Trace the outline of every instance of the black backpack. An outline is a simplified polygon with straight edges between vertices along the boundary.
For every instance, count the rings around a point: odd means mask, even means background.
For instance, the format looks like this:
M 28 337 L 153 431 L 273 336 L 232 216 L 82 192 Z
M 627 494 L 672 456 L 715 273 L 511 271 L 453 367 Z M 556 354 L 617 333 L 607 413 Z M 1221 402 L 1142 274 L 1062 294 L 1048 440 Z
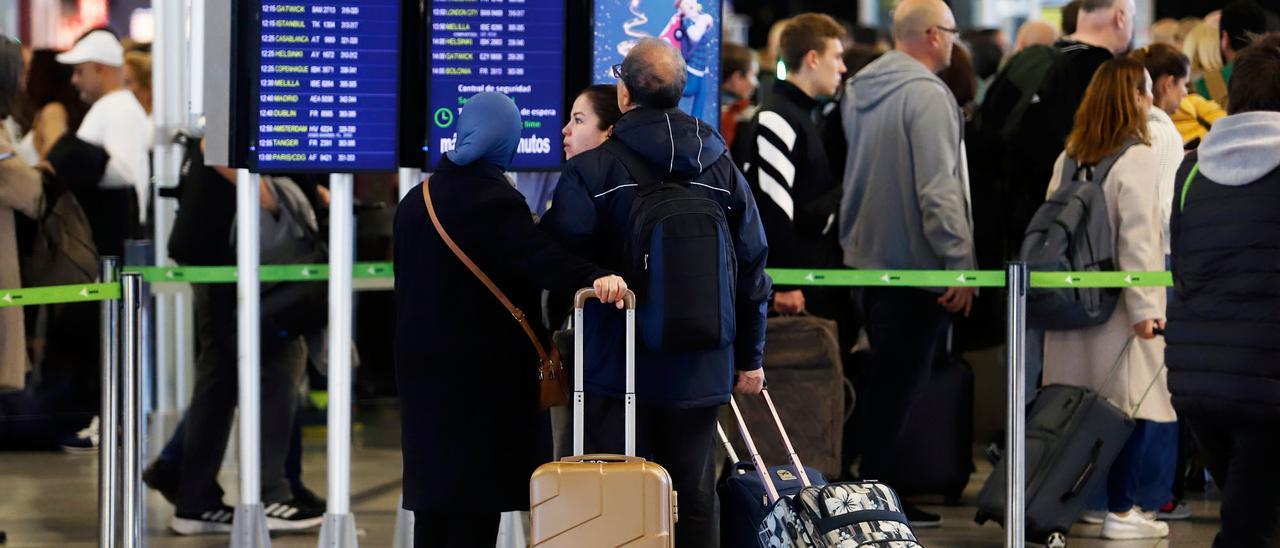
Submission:
M 637 186 L 629 217 L 629 234 L 624 244 L 624 254 L 629 263 L 624 274 L 639 298 L 637 313 L 639 336 L 649 350 L 656 352 L 704 351 L 729 347 L 734 339 L 736 328 L 735 309 L 737 262 L 723 206 L 693 188 L 696 183 L 690 179 L 664 180 L 656 168 L 620 142 L 610 139 L 603 146 L 619 159 Z
M 1130 139 L 1117 151 L 1093 165 L 1081 166 L 1069 156 L 1064 157 L 1060 185 L 1037 211 L 1028 228 L 1021 247 L 1021 258 L 1032 272 L 1068 272 L 1114 271 L 1116 267 L 1113 232 L 1110 224 L 1103 184 L 1109 172 L 1116 162 L 1137 141 Z M 1106 323 L 1118 303 L 1120 290 L 1113 288 L 1033 288 L 1028 295 L 1027 324 L 1034 328 L 1057 330 L 1081 329 Z

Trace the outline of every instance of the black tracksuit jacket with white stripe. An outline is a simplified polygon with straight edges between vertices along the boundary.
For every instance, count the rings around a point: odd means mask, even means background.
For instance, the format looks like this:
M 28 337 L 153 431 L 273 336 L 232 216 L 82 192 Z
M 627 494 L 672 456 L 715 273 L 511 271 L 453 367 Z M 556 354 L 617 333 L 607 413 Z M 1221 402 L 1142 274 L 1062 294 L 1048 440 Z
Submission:
M 841 195 L 841 182 L 832 174 L 826 149 L 818 123 L 820 103 L 789 82 L 778 81 L 769 97 L 753 119 L 750 158 L 746 175 L 758 202 L 762 221 L 770 245 L 769 266 L 779 268 L 840 268 L 841 260 L 836 217 Z

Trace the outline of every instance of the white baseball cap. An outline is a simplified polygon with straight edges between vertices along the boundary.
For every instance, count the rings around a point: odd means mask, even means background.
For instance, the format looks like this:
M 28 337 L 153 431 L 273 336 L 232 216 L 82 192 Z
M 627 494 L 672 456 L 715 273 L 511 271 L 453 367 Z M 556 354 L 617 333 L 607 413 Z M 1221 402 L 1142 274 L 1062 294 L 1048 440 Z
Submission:
M 123 47 L 117 38 L 110 32 L 106 30 L 94 30 L 84 36 L 74 45 L 72 49 L 56 56 L 56 60 L 61 64 L 74 65 L 89 62 L 94 62 L 115 67 L 124 66 L 124 54 Z

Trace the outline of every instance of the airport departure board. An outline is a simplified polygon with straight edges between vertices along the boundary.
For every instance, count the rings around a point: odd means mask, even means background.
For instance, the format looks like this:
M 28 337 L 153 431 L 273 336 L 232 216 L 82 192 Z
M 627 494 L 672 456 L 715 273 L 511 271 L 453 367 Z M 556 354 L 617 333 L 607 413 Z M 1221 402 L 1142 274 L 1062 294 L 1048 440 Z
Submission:
M 251 100 L 253 131 L 249 157 L 256 172 L 300 171 L 326 173 L 393 170 L 397 167 L 401 0 L 260 0 L 259 64 Z
M 499 92 L 510 96 L 520 109 L 524 128 L 511 171 L 560 169 L 563 151 L 560 132 L 563 121 L 565 58 L 565 0 L 430 0 L 428 14 L 429 63 L 428 88 L 428 141 L 429 165 L 435 167 L 443 154 L 453 149 L 456 142 L 456 120 L 469 97 L 481 92 Z

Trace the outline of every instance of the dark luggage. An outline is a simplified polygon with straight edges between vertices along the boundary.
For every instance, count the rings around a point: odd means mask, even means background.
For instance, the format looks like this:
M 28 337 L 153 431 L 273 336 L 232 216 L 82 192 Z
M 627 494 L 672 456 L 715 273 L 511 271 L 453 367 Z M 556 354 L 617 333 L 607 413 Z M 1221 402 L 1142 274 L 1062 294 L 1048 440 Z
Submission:
M 765 474 L 759 474 L 760 467 L 764 461 L 752 447 L 759 448 L 751 440 L 744 424 L 740 419 L 738 423 L 751 454 L 749 461 L 739 461 L 738 456 L 723 429 L 717 424 L 718 433 L 733 464 L 725 473 L 717 486 L 717 494 L 721 503 L 720 514 L 721 523 L 720 530 L 722 547 L 750 547 L 759 543 L 759 528 L 772 509 L 769 487 L 765 483 L 765 475 L 771 482 L 777 498 L 788 499 L 808 485 L 826 485 L 825 479 L 820 471 L 799 464 L 798 458 L 791 459 L 792 465 L 768 466 Z M 786 431 L 780 422 L 776 422 L 784 445 L 789 444 Z M 765 405 L 771 408 L 773 404 L 771 399 L 765 398 Z M 734 402 L 735 413 L 740 413 L 741 408 Z
M 1025 529 L 1028 541 L 1056 548 L 1066 547 L 1066 536 L 1083 511 L 1088 498 L 1107 478 L 1110 468 L 1135 428 L 1133 416 L 1162 376 L 1159 371 L 1147 386 L 1142 397 L 1128 410 L 1123 410 L 1091 389 L 1065 385 L 1050 385 L 1039 390 L 1026 421 L 1025 475 L 1027 483 L 1025 495 Z M 998 463 L 979 494 L 976 520 L 980 525 L 989 520 L 1004 523 L 1007 469 L 1007 455 Z M 1106 387 L 1114 380 L 1121 366 L 1127 362 L 1129 352 L 1135 339 L 1131 337 L 1125 345 L 1102 386 Z
M 944 495 L 946 505 L 957 505 L 975 469 L 973 461 L 974 415 L 974 374 L 969 364 L 958 358 L 945 358 L 936 361 L 927 387 L 912 407 L 903 433 L 899 440 L 898 459 L 892 472 L 882 479 L 889 480 L 900 495 L 911 496 L 928 494 Z
M 764 367 L 781 423 L 790 425 L 790 439 L 798 453 L 804 455 L 805 461 L 828 477 L 841 477 L 841 453 L 846 413 L 845 393 L 852 390 L 845 380 L 835 321 L 812 316 L 770 317 L 767 327 Z M 762 399 L 751 398 L 739 402 L 739 407 L 749 424 L 762 424 L 774 418 Z M 785 462 L 789 457 L 781 438 L 770 436 L 755 441 L 765 462 Z
M 1026 444 L 1026 522 L 1027 540 L 1052 546 L 1065 546 L 1065 536 L 1083 511 L 1088 498 L 1106 478 L 1110 466 L 1120 452 L 1134 428 L 1135 422 L 1120 409 L 1091 390 L 1076 386 L 1052 385 L 1040 390 L 1027 421 Z M 1005 500 L 1006 459 L 1001 459 L 979 494 L 976 521 L 980 524 L 992 519 L 1003 524 Z

